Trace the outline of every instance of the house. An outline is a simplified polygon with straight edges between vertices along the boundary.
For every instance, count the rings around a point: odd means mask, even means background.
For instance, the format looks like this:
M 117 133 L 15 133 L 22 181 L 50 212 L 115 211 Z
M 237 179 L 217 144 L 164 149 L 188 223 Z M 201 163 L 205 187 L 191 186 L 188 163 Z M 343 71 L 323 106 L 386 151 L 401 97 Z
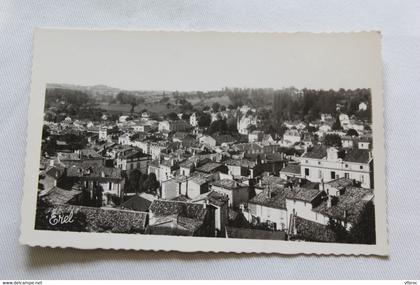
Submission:
M 312 210 L 318 206 L 326 195 L 324 191 L 321 191 L 317 189 L 313 189 L 303 188 L 298 187 L 290 190 L 286 195 L 286 206 L 288 219 L 294 216 L 297 216 L 307 220 L 323 224 L 325 223 L 324 217 L 321 216 Z M 290 225 L 290 219 L 289 221 L 289 227 Z
M 181 195 L 185 195 L 185 193 L 187 193 L 188 182 L 187 177 L 180 175 L 171 178 L 161 183 L 161 195 L 162 199 L 170 200 Z
M 264 132 L 255 130 L 255 131 L 250 132 L 248 135 L 248 142 L 250 143 L 257 142 L 261 142 L 264 136 Z
M 65 178 L 66 182 L 80 183 L 87 191 L 91 200 L 98 204 L 107 205 L 111 204 L 110 196 L 122 197 L 122 189 L 124 188 L 125 180 L 120 169 L 117 168 L 105 167 L 96 163 L 87 161 L 82 161 L 78 163 L 70 163 L 66 164 L 65 173 Z
M 301 135 L 299 131 L 295 129 L 288 129 L 290 130 L 286 130 L 283 136 L 283 140 L 286 145 L 291 146 L 301 141 Z
M 149 132 L 151 130 L 151 126 L 147 124 L 138 124 L 133 126 L 133 130 L 136 132 Z
M 193 115 L 192 113 L 189 119 L 189 122 L 191 126 L 196 127 L 198 126 L 198 121 L 199 119 L 197 113 L 193 113 Z
M 224 135 L 220 134 L 216 134 L 218 135 L 214 135 L 213 137 L 216 142 L 216 146 L 221 146 L 225 144 L 231 144 L 235 142 L 236 140 L 231 135 L 227 134 Z
M 131 140 L 130 136 L 132 136 L 128 133 L 125 133 L 118 137 L 118 144 L 125 145 L 131 145 Z
M 158 141 L 160 142 L 152 142 L 148 143 L 148 153 L 146 154 L 150 154 L 152 157 L 152 159 L 156 159 L 160 157 L 161 153 L 165 151 L 167 149 L 168 145 L 167 143 L 163 141 Z
M 229 206 L 236 208 L 242 203 L 248 202 L 249 198 L 249 192 L 248 185 L 232 180 L 228 179 L 223 179 L 214 181 L 209 184 L 211 185 L 210 189 L 226 195 L 229 197 Z
M 148 223 L 148 214 L 143 212 L 124 210 L 106 207 L 92 207 L 62 204 L 48 209 L 44 216 L 43 214 L 44 221 L 36 225 L 37 229 L 46 230 L 60 230 L 82 232 L 89 232 L 122 233 L 135 233 L 144 234 Z M 48 220 L 52 213 L 58 213 L 66 215 L 70 215 L 74 218 L 70 228 L 67 224 L 59 224 L 52 226 L 51 225 Z
M 238 116 L 237 125 L 238 132 L 243 135 L 248 135 L 250 126 L 256 126 L 257 122 L 257 117 L 255 114 L 251 114 L 245 113 L 245 115 Z
M 214 207 L 214 228 L 216 232 L 216 236 L 220 237 L 224 237 L 226 233 L 225 230 L 228 223 L 229 214 L 228 213 L 228 203 L 229 199 L 227 195 L 215 191 L 211 191 L 200 195 L 194 198 L 195 199 L 191 202 L 198 203 L 208 204 Z
M 361 111 L 366 111 L 368 106 L 367 105 L 365 102 L 361 102 L 359 105 L 358 110 Z
M 212 148 L 216 146 L 217 142 L 216 141 L 212 136 L 206 135 L 201 137 L 200 136 L 199 141 L 200 143 L 210 147 Z
M 107 128 L 101 127 L 99 129 L 99 140 L 102 141 L 106 141 L 108 137 L 108 132 Z
M 280 175 L 279 173 L 280 178 L 284 179 L 293 178 L 301 178 L 301 167 L 299 163 L 289 163 L 286 167 L 281 170 L 280 171 Z
M 341 127 L 345 130 L 349 129 L 350 127 L 350 119 L 348 115 L 346 114 L 342 113 L 339 115 L 339 119 Z
M 159 235 L 192 236 L 215 237 L 214 220 L 214 209 L 205 203 L 194 203 L 178 201 L 156 200 L 150 205 L 149 212 L 149 225 L 147 231 L 148 234 Z
M 262 192 L 258 194 L 254 197 L 248 202 L 248 207 L 251 214 L 261 223 L 267 223 L 271 225 L 274 230 L 283 230 L 288 228 L 288 220 L 286 204 L 286 197 L 290 190 L 289 188 L 284 187 L 284 185 L 268 184 Z
M 120 208 L 128 210 L 144 212 L 148 212 L 151 204 L 155 199 L 156 201 L 156 197 L 150 194 L 143 192 L 142 193 L 136 194 L 131 197 L 127 200 L 121 204 Z
M 344 193 L 345 188 L 354 184 L 352 180 L 344 177 L 340 177 L 342 178 L 335 179 L 323 184 L 323 190 L 329 195 L 337 197 Z
M 68 190 L 60 188 L 55 186 L 46 193 L 42 194 L 39 196 L 42 200 L 48 204 L 52 205 L 65 204 L 79 205 L 82 201 L 82 191 L 76 190 Z
M 179 164 L 180 168 L 180 174 L 185 176 L 189 176 L 194 172 L 196 168 L 209 162 L 211 162 L 212 161 L 208 158 L 204 158 L 197 156 L 192 156 Z
M 270 134 L 264 134 L 262 140 L 261 139 L 261 144 L 265 146 L 275 144 L 275 140 L 273 138 Z
M 129 171 L 130 170 L 137 169 L 141 171 L 143 173 L 147 173 L 148 165 L 152 159 L 152 156 L 148 154 L 144 154 L 141 150 L 132 149 L 127 151 L 119 153 L 116 159 L 116 167 L 125 170 Z
M 263 147 L 256 143 L 240 143 L 232 145 L 232 149 L 235 151 L 240 152 L 244 154 L 261 154 L 265 152 L 265 147 Z
M 340 223 L 348 230 L 358 222 L 366 204 L 374 199 L 373 191 L 374 190 L 351 186 L 344 186 L 341 191 L 337 192 L 338 196 L 330 195 L 312 210 L 321 218 L 317 219 L 323 221 L 322 224 L 327 225 L 330 219 Z
M 123 115 L 119 117 L 119 122 L 122 123 L 126 122 L 129 117 L 130 116 L 124 115 Z
M 252 161 L 248 159 L 228 159 L 224 164 L 226 165 L 228 169 L 228 173 L 233 176 L 254 178 L 259 175 L 264 171 L 264 167 L 260 162 L 258 159 L 256 161 Z
M 212 161 L 205 163 L 196 168 L 195 171 L 198 172 L 205 174 L 212 174 L 218 172 L 227 173 L 227 167 L 223 164 L 221 163 L 211 162 Z
M 165 131 L 169 132 L 186 131 L 190 129 L 191 127 L 190 125 L 183 120 L 176 120 L 170 121 L 166 120 L 166 121 L 159 122 L 158 129 L 160 132 Z
M 300 159 L 301 169 L 301 177 L 313 182 L 327 182 L 342 177 L 354 180 L 360 183 L 361 187 L 368 188 L 373 188 L 373 159 L 370 151 L 365 149 L 344 149 L 340 150 L 334 147 L 327 148 L 326 146 L 318 145 L 303 154 Z
M 305 123 L 304 123 L 300 121 L 285 121 L 283 125 L 289 129 L 293 129 L 302 130 L 306 128 L 306 127 Z

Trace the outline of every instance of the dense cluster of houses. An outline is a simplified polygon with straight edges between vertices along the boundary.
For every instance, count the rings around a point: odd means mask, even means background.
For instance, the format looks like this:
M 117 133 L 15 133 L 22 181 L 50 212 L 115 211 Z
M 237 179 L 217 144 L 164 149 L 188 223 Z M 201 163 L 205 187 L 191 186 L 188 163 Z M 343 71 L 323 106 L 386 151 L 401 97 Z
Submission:
M 109 122 L 104 115 L 102 122 L 74 121 L 69 117 L 59 123 L 45 122 L 53 136 L 69 129 L 82 132 L 89 142 L 84 149 L 69 151 L 63 144 L 54 155 L 42 154 L 39 179 L 39 199 L 48 205 L 90 215 L 87 221 L 90 230 L 121 231 L 121 227 L 103 218 L 95 219 L 93 213 L 100 217 L 107 217 L 119 211 L 118 219 L 128 218 L 133 224 L 131 229 L 129 220 L 122 222 L 126 231 L 154 234 L 238 238 L 275 239 L 291 239 L 295 236 L 304 237 L 305 233 L 299 232 L 310 226 L 326 227 L 331 219 L 340 223 L 348 230 L 359 220 L 364 206 L 374 198 L 372 145 L 370 128 L 356 118 L 341 113 L 338 118 L 343 129 L 339 131 L 331 129 L 335 119 L 329 114 L 322 114 L 321 119 L 308 124 L 300 121 L 288 121 L 283 124 L 287 129 L 282 137 L 274 137 L 258 129 L 259 120 L 256 109 L 246 106 L 234 110 L 210 111 L 212 122 L 223 119 L 234 119 L 237 123 L 237 134 L 209 134 L 199 124 L 199 113 L 192 113 L 186 121 L 181 113 L 178 120 L 152 119 L 146 111 L 135 119 L 122 115 L 117 122 Z M 156 187 L 139 187 L 139 191 L 127 191 L 134 170 L 153 179 Z M 341 147 L 328 147 L 321 139 L 329 134 L 337 134 L 341 139 Z M 286 153 L 285 148 L 300 151 L 301 155 Z M 348 135 L 349 128 L 355 130 L 357 135 Z M 316 131 L 308 132 L 309 126 Z

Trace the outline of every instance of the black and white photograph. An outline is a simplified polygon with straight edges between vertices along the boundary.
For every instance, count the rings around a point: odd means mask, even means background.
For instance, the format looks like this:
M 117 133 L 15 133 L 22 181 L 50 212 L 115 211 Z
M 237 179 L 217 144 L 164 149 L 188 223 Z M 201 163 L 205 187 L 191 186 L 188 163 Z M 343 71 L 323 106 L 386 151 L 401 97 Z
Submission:
M 230 238 L 375 244 L 374 160 L 372 156 L 371 97 L 369 89 L 340 90 L 320 90 L 288 88 L 277 90 L 265 88 L 251 89 L 227 87 L 221 90 L 188 92 L 169 91 L 128 91 L 106 86 L 87 86 L 48 84 L 46 88 L 35 229 L 46 230 Z
M 40 234 L 44 243 L 55 235 L 77 247 L 98 247 L 91 238 L 107 242 L 114 237 L 132 247 L 194 251 L 219 250 L 241 252 L 336 252 L 334 246 L 343 247 L 348 254 L 374 252 L 386 243 L 384 201 L 383 148 L 380 79 L 374 55 L 378 33 L 325 35 L 303 34 L 250 34 L 39 30 L 35 40 L 34 83 L 38 100 L 34 101 L 32 151 L 28 153 L 31 182 L 25 188 L 30 194 L 32 212 L 25 215 L 32 236 Z M 359 66 L 365 65 L 365 55 L 372 63 L 362 77 Z M 358 46 L 366 51 L 362 57 L 353 50 Z M 310 45 L 313 55 L 309 57 L 304 47 Z M 345 71 L 334 77 L 343 66 Z M 124 243 L 114 241 L 118 248 Z M 90 242 L 78 241 L 80 237 Z

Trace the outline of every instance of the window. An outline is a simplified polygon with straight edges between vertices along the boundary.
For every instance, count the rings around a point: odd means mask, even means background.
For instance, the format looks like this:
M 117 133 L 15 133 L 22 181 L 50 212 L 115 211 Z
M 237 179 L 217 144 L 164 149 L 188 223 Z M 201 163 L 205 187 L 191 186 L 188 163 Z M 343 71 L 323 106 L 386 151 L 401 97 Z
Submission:
M 360 167 L 361 171 L 363 168 L 362 164 Z
M 318 178 L 322 178 L 322 172 L 320 169 L 318 172 Z
M 345 167 L 348 168 L 348 164 L 345 164 Z
M 331 171 L 331 179 L 335 179 L 335 172 L 333 171 Z
M 309 168 L 305 168 L 305 176 L 309 176 Z
M 321 161 L 318 161 L 318 165 L 321 165 Z
M 109 190 L 112 190 L 112 182 L 109 182 Z
M 308 163 L 308 160 L 305 160 L 305 163 Z
M 345 178 L 349 179 L 349 173 L 345 173 Z

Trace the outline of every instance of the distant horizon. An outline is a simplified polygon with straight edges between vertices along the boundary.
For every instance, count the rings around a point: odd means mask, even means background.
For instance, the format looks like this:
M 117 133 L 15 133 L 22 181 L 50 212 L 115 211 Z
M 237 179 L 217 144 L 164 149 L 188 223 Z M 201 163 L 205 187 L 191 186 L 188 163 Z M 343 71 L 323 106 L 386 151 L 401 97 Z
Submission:
M 234 89 L 247 90 L 245 89 L 256 90 L 260 89 L 265 90 L 270 90 L 277 91 L 289 89 L 295 89 L 301 91 L 305 89 L 309 90 L 320 91 L 332 91 L 337 92 L 342 89 L 346 91 L 363 90 L 371 90 L 371 88 L 366 88 L 362 87 L 356 88 L 341 88 L 337 89 L 331 88 L 326 89 L 322 88 L 308 88 L 310 87 L 299 88 L 292 86 L 284 87 L 280 88 L 266 87 L 243 87 L 227 86 L 219 88 L 210 89 L 194 90 L 181 90 L 171 89 L 173 90 L 165 89 L 126 89 L 105 84 L 101 83 L 97 84 L 87 85 L 71 83 L 50 83 L 52 82 L 46 84 L 46 89 L 51 88 L 69 88 L 78 89 L 99 88 L 105 88 L 110 90 L 130 92 L 181 92 L 185 93 L 204 92 L 221 91 L 225 89 L 233 90 Z

